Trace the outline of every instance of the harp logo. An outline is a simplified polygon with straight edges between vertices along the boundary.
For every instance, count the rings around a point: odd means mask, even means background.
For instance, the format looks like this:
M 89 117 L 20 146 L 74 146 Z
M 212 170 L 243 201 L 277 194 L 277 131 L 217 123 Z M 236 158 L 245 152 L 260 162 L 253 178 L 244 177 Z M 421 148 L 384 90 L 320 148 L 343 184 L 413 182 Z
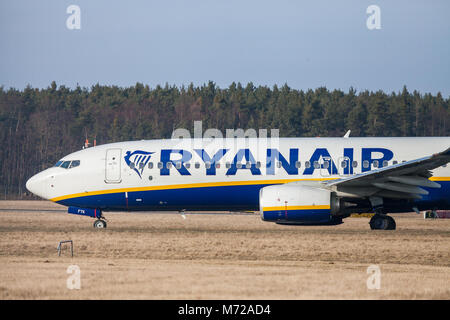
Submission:
M 136 172 L 141 179 L 142 179 L 142 174 L 147 164 L 151 157 L 151 154 L 155 153 L 153 152 L 148 152 L 140 150 L 137 150 L 133 152 L 127 151 L 125 156 L 124 159 L 127 165 Z

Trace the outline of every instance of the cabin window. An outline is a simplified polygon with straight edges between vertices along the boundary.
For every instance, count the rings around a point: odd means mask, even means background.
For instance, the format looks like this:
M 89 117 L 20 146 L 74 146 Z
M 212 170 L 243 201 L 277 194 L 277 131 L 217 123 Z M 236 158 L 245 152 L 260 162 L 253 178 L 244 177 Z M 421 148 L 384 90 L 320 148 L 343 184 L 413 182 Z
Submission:
M 219 169 L 221 165 L 219 164 L 221 163 L 216 163 L 215 166 L 218 170 Z
M 205 162 L 205 165 L 206 169 L 210 169 L 211 167 L 211 163 L 209 162 Z
M 191 165 L 190 163 L 186 163 L 185 166 L 185 168 L 189 169 Z
M 159 168 L 157 169 L 162 169 L 163 167 L 163 163 L 162 162 L 158 162 L 157 167 Z
M 181 162 L 177 162 L 175 166 L 177 169 L 181 169 L 182 165 L 182 163 Z
M 166 164 L 166 168 L 169 169 L 172 167 L 172 163 L 171 162 L 167 162 Z
M 259 168 L 257 169 L 261 168 L 261 163 L 259 160 L 256 164 L 256 168 Z
M 302 167 L 301 166 L 301 162 L 300 161 L 296 161 L 295 163 L 295 167 L 298 168 Z
M 80 160 L 73 160 L 70 165 L 69 168 L 73 168 L 79 166 L 80 164 Z
M 393 162 L 393 165 L 396 165 L 398 163 L 395 159 Z
M 237 163 L 236 166 L 239 170 L 240 169 L 242 168 L 242 163 Z
M 141 163 L 143 162 L 139 163 L 139 169 L 143 170 L 142 169 L 144 168 L 145 164 L 146 163 Z
M 358 162 L 357 161 L 353 161 L 352 163 L 352 167 L 355 168 L 357 168 L 358 164 Z
M 230 162 L 226 162 L 225 166 L 228 170 L 231 166 Z
M 281 162 L 279 161 L 277 161 L 277 165 L 276 163 L 277 168 L 281 168 Z
M 196 170 L 197 169 L 200 168 L 200 163 L 196 162 L 195 165 Z
M 320 165 L 318 161 L 314 161 L 314 163 L 313 164 L 315 169 L 319 169 L 320 167 Z
M 310 161 L 306 161 L 305 164 L 305 168 L 310 168 L 311 166 Z
M 342 161 L 341 164 L 341 168 L 347 168 L 347 161 Z
M 374 168 L 378 168 L 378 164 L 379 164 L 378 160 L 374 160 L 373 163 Z
M 388 165 L 388 161 L 386 160 L 384 160 L 382 165 L 383 167 L 387 167 Z
M 368 160 L 364 160 L 363 163 L 363 168 L 369 168 L 369 161 Z
M 148 164 L 148 169 L 152 169 L 153 168 L 153 164 L 154 163 L 150 162 Z

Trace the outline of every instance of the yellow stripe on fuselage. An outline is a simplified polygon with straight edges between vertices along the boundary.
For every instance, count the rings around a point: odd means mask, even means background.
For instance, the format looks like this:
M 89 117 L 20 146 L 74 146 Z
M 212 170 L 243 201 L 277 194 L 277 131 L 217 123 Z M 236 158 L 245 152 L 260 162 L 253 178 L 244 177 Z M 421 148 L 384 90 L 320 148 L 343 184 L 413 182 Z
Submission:
M 183 184 L 166 185 L 158 186 L 152 186 L 129 188 L 122 188 L 105 190 L 91 191 L 80 193 L 73 194 L 57 197 L 50 199 L 50 200 L 55 202 L 63 200 L 72 198 L 89 196 L 106 194 L 130 192 L 143 191 L 163 190 L 180 189 L 193 188 L 216 187 L 229 186 L 252 185 L 281 184 L 299 181 L 318 181 L 333 180 L 338 178 L 313 178 L 309 179 L 293 179 L 271 180 L 264 180 L 242 181 L 220 182 L 203 183 Z
M 319 209 L 321 210 L 326 209 L 330 209 L 330 205 L 314 205 L 312 206 L 283 206 L 267 207 L 263 207 L 263 211 L 275 211 L 294 210 L 315 210 Z
M 432 181 L 450 181 L 450 177 L 430 177 L 429 180 Z

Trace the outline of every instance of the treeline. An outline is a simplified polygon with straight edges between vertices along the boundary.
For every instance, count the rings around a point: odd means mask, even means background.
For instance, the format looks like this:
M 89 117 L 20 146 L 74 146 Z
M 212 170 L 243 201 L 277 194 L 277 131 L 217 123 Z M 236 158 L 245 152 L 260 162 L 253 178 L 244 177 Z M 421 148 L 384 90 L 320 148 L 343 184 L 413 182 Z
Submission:
M 211 82 L 202 86 L 179 87 L 166 85 L 153 88 L 139 83 L 131 87 L 104 86 L 96 85 L 90 88 L 77 87 L 72 89 L 52 83 L 47 89 L 26 88 L 22 91 L 0 87 L 0 179 L 2 198 L 22 198 L 28 195 L 24 184 L 28 178 L 39 171 L 52 165 L 61 157 L 82 147 L 86 134 L 92 142 L 95 137 L 98 144 L 129 140 L 160 138 L 170 138 L 173 130 L 177 128 L 187 128 L 193 135 L 193 121 L 203 120 L 203 129 L 218 128 L 225 134 L 225 129 L 280 129 L 280 136 L 343 136 L 347 130 L 352 129 L 352 136 L 448 136 L 450 131 L 450 98 L 444 99 L 440 93 L 434 95 L 408 91 L 406 87 L 400 92 L 387 94 L 381 91 L 373 92 L 350 89 L 347 93 L 340 90 L 330 91 L 323 87 L 306 91 L 293 89 L 286 85 L 280 87 L 254 86 L 251 82 L 244 86 L 239 83 L 233 83 L 227 88 L 220 88 Z

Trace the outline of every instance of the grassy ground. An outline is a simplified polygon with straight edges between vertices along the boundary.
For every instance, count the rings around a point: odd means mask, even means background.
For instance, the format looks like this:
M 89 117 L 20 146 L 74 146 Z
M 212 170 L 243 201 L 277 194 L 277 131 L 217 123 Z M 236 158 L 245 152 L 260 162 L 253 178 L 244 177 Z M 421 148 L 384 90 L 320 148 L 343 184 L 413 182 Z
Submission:
M 397 222 L 397 231 L 373 231 L 369 229 L 368 218 L 349 218 L 340 226 L 284 226 L 263 222 L 258 215 L 200 215 L 186 214 L 186 220 L 178 214 L 105 213 L 109 228 L 95 231 L 91 224 L 95 220 L 58 211 L 66 208 L 44 201 L 0 201 L 0 299 L 450 299 L 450 219 L 426 220 L 420 215 L 413 214 L 393 215 Z M 66 270 L 72 264 L 80 267 L 81 290 L 69 290 L 66 285 L 69 275 Z M 366 283 L 369 276 L 366 269 L 371 265 L 378 265 L 381 271 L 381 289 L 368 289 Z M 74 240 L 74 257 L 70 258 L 70 251 L 66 249 L 59 258 L 56 247 L 61 240 Z

